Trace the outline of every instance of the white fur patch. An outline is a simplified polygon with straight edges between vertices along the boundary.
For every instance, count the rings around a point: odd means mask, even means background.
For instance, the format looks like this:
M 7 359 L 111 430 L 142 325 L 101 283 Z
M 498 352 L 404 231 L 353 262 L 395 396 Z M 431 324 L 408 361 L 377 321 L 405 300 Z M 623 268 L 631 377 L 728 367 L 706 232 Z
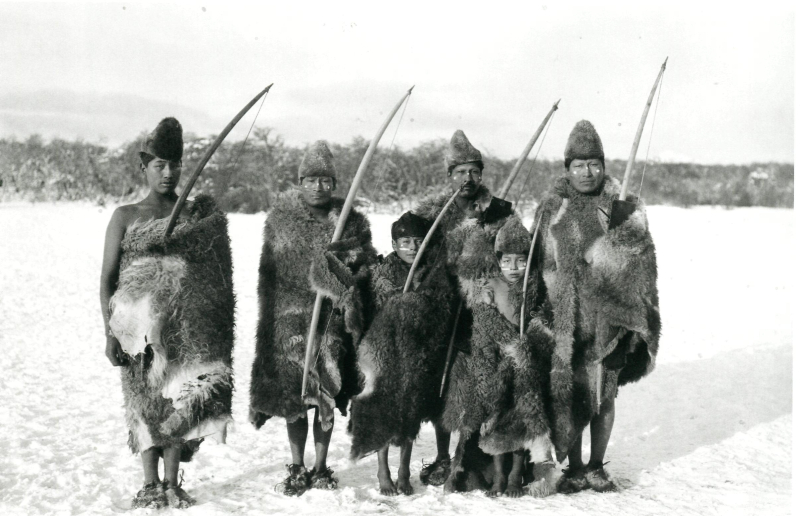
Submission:
M 136 420 L 136 427 L 134 431 L 138 445 L 139 452 L 144 451 L 154 446 L 153 440 L 149 430 L 147 426 L 141 419 L 137 417 Z
M 220 444 L 225 444 L 227 436 L 227 429 L 231 419 L 226 416 L 204 420 L 181 437 L 188 440 L 210 437 Z
M 542 435 L 535 438 L 534 440 L 525 442 L 524 447 L 526 449 L 531 453 L 531 462 L 539 463 L 555 459 L 555 457 L 551 455 L 553 449 L 553 445 L 548 435 Z
M 114 308 L 109 323 L 110 330 L 120 343 L 123 350 L 129 355 L 134 356 L 143 352 L 147 344 L 148 336 L 153 322 L 151 304 L 151 296 L 147 294 L 139 299 L 132 299 L 128 297 L 114 296 Z
M 365 398 L 373 392 L 375 387 L 375 380 L 377 375 L 378 369 L 377 365 L 372 353 L 369 352 L 364 349 L 366 342 L 359 346 L 358 357 L 358 365 L 360 370 L 364 377 L 364 389 L 355 397 L 358 399 Z
M 181 408 L 186 404 L 181 399 L 181 393 L 185 386 L 189 386 L 203 374 L 226 373 L 229 368 L 221 361 L 201 363 L 194 363 L 187 366 L 171 367 L 161 392 L 162 396 L 166 399 L 171 399 L 173 406 L 176 410 Z M 210 394 L 206 392 L 201 394 L 206 396 Z

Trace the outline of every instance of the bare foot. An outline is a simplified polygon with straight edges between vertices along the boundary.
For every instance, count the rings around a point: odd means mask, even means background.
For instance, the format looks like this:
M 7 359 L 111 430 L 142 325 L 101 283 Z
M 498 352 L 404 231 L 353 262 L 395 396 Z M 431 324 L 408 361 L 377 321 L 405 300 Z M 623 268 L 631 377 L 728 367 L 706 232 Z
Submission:
M 504 496 L 512 498 L 518 498 L 523 495 L 522 482 L 521 476 L 509 475 L 508 480 L 508 484 L 506 489 L 504 493 Z
M 404 476 L 399 475 L 398 480 L 396 486 L 398 492 L 404 495 L 413 495 L 414 490 L 410 483 L 410 475 Z
M 488 490 L 487 495 L 490 497 L 496 497 L 501 495 L 504 493 L 506 484 L 506 477 L 496 475 L 492 487 Z
M 397 489 L 391 478 L 392 476 L 379 474 L 378 476 L 379 484 L 379 489 L 381 494 L 387 496 L 396 496 L 398 493 Z

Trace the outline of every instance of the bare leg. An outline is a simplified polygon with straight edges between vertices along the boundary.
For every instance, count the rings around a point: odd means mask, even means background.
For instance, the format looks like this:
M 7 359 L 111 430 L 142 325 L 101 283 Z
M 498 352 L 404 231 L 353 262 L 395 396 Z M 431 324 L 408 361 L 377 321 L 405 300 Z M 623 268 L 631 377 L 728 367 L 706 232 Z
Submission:
M 164 469 L 164 479 L 167 483 L 167 487 L 178 486 L 178 475 L 180 463 L 180 459 L 181 445 L 176 445 L 163 449 Z
M 410 483 L 410 463 L 413 446 L 413 441 L 408 440 L 401 445 L 400 458 L 400 464 L 398 470 L 397 490 L 401 493 L 407 495 L 413 494 L 413 489 Z
M 576 438 L 573 444 L 568 453 L 568 460 L 569 468 L 576 470 L 583 468 L 582 453 L 582 432 Z
M 602 404 L 600 412 L 592 419 L 590 424 L 591 444 L 591 451 L 589 465 L 591 467 L 602 466 L 603 461 L 613 427 L 615 416 L 615 406 L 614 399 L 612 398 Z
M 436 439 L 437 451 L 436 461 L 449 458 L 450 456 L 449 452 L 451 433 L 446 430 L 437 422 L 434 425 Z
M 491 497 L 495 497 L 504 493 L 507 483 L 507 478 L 504 471 L 504 462 L 505 454 L 498 454 L 493 456 L 494 473 L 493 478 L 493 484 L 487 494 Z
M 327 469 L 326 461 L 330 442 L 333 430 L 333 426 L 326 431 L 323 431 L 319 417 L 319 412 L 316 408 L 314 417 L 313 432 L 314 436 L 316 457 L 315 466 L 316 471 L 319 472 L 323 471 Z
M 525 450 L 518 450 L 513 453 L 513 462 L 511 471 L 508 477 L 508 483 L 504 495 L 513 498 L 517 498 L 523 495 L 522 484 L 522 477 L 525 467 Z
M 146 485 L 155 482 L 160 482 L 158 469 L 159 461 L 159 452 L 154 448 L 150 448 L 141 453 L 141 456 L 144 473 L 144 484 Z
M 292 464 L 304 466 L 304 453 L 308 430 L 308 422 L 306 417 L 300 418 L 293 422 L 287 422 L 287 428 L 292 456 Z
M 388 444 L 378 451 L 378 475 L 380 494 L 388 496 L 394 496 L 398 494 L 397 490 L 392 480 L 388 462 L 389 445 Z

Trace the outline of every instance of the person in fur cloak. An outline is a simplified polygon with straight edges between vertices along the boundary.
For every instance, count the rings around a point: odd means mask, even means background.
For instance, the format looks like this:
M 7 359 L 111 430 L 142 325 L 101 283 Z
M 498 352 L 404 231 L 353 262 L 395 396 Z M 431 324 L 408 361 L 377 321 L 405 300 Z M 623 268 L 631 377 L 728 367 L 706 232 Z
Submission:
M 133 499 L 133 508 L 187 507 L 195 503 L 178 482 L 179 462 L 190 460 L 204 438 L 210 436 L 221 442 L 225 441 L 227 425 L 231 420 L 233 377 L 231 362 L 234 333 L 234 302 L 231 253 L 226 216 L 216 206 L 211 197 L 200 195 L 182 212 L 173 233 L 165 238 L 167 220 L 177 200 L 175 189 L 180 178 L 183 145 L 181 124 L 174 118 L 164 118 L 145 142 L 140 153 L 141 165 L 149 186 L 149 194 L 141 202 L 116 208 L 106 233 L 100 292 L 101 306 L 107 335 L 106 354 L 112 364 L 120 366 L 130 450 L 141 454 L 144 473 L 144 486 Z M 164 461 L 164 481 L 159 478 L 159 457 Z
M 567 493 L 589 488 L 598 491 L 614 490 L 615 486 L 604 469 L 603 460 L 613 425 L 617 387 L 638 380 L 654 369 L 660 334 L 655 248 L 649 230 L 643 203 L 634 196 L 628 196 L 628 201 L 636 203 L 636 210 L 620 225 L 609 228 L 612 201 L 618 199 L 621 183 L 605 174 L 603 145 L 591 122 L 584 120 L 577 123 L 569 136 L 565 152 L 566 176 L 559 179 L 537 209 L 536 218 L 541 220 L 537 256 L 547 292 L 547 302 L 552 308 L 552 324 L 555 344 L 550 375 L 550 386 L 555 417 L 554 438 L 559 462 L 568 454 L 569 466 L 557 484 L 560 492 Z M 582 433 L 590 425 L 591 451 L 589 463 L 584 465 L 581 455 Z
M 410 482 L 410 461 L 413 441 L 418 435 L 422 422 L 431 420 L 439 411 L 440 402 L 438 393 L 447 347 L 447 325 L 438 320 L 440 315 L 448 316 L 453 289 L 447 282 L 447 275 L 443 273 L 444 256 L 429 247 L 415 271 L 411 290 L 402 292 L 418 249 L 430 226 L 430 222 L 408 211 L 392 225 L 392 244 L 394 251 L 372 270 L 370 282 L 376 316 L 358 347 L 359 369 L 364 377 L 364 390 L 353 400 L 349 430 L 353 438 L 350 457 L 356 460 L 374 451 L 378 451 L 378 476 L 381 495 L 413 494 Z M 400 446 L 401 456 L 397 484 L 393 483 L 388 464 L 389 444 Z
M 332 197 L 336 186 L 336 171 L 331 153 L 325 141 L 317 141 L 307 150 L 298 170 L 300 188 L 279 195 L 265 222 L 258 283 L 259 313 L 250 395 L 250 421 L 258 430 L 272 415 L 286 419 L 293 464 L 287 465 L 288 477 L 278 486 L 285 495 L 300 495 L 310 487 L 333 489 L 337 487 L 337 480 L 326 462 L 336 406 L 345 416 L 348 400 L 358 391 L 358 376 L 354 346 L 364 328 L 364 302 L 361 295 L 368 287 L 369 266 L 377 259 L 367 218 L 355 209 L 349 214 L 341 240 L 330 244 L 344 200 Z M 301 393 L 306 341 L 317 291 L 325 294 L 319 325 L 316 329 L 319 352 L 309 378 L 307 397 L 302 400 Z M 308 431 L 307 410 L 315 408 L 313 427 L 316 455 L 315 467 L 309 471 L 304 466 L 304 452 Z
M 435 316 L 439 323 L 446 326 L 444 333 L 448 336 L 453 329 L 460 296 L 457 286 L 464 270 L 462 290 L 468 293 L 471 289 L 470 283 L 488 269 L 496 266 L 493 249 L 494 236 L 512 212 L 511 203 L 492 196 L 491 192 L 482 183 L 484 165 L 480 151 L 473 146 L 461 130 L 457 130 L 452 136 L 448 152 L 445 158 L 449 190 L 423 199 L 414 211 L 417 215 L 432 221 L 437 217 L 453 193 L 459 191 L 454 204 L 445 215 L 431 242 L 441 247 L 446 263 L 443 273 L 448 276 L 447 283 L 452 286 L 454 303 L 448 307 L 448 311 Z M 434 418 L 437 446 L 437 456 L 434 462 L 423 467 L 419 477 L 424 484 L 442 485 L 450 474 L 450 432 L 441 425 L 438 418 Z M 465 307 L 458 318 L 456 341 L 460 348 L 468 349 L 471 314 L 469 308 Z M 474 239 L 476 249 L 480 250 L 479 255 L 475 256 L 463 253 L 467 239 Z
M 468 353 L 459 353 L 453 363 L 441 422 L 449 431 L 458 431 L 461 436 L 451 475 L 445 485 L 446 492 L 486 487 L 490 496 L 504 495 L 511 497 L 521 497 L 528 459 L 541 463 L 551 458 L 550 425 L 544 403 L 544 389 L 549 370 L 544 368 L 545 361 L 540 355 L 548 350 L 546 336 L 531 330 L 521 342 L 519 328 L 523 281 L 531 239 L 518 217 L 509 216 L 497 234 L 494 244 L 495 267 L 484 270 L 472 269 L 473 277 L 468 277 L 470 268 L 461 268 L 459 279 L 467 277 L 466 305 L 472 312 L 472 330 Z M 526 294 L 526 307 L 532 317 L 542 319 L 534 310 L 542 302 L 534 274 L 530 279 Z M 472 238 L 466 241 L 462 253 L 476 257 L 486 252 L 484 239 Z M 493 468 L 488 468 L 487 457 L 481 457 L 481 451 L 492 455 Z M 476 440 L 480 451 L 475 449 Z M 508 461 L 512 462 L 509 473 Z

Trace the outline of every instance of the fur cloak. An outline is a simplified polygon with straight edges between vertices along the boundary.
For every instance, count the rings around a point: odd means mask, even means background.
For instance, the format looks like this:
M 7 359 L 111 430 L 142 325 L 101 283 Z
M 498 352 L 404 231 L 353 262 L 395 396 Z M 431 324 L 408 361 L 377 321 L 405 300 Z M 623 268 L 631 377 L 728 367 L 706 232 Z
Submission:
M 330 243 L 344 200 L 335 198 L 327 220 L 320 222 L 311 213 L 296 189 L 280 195 L 266 219 L 258 282 L 259 318 L 256 339 L 256 354 L 252 369 L 250 400 L 251 419 L 259 426 L 267 419 L 253 419 L 254 415 L 277 416 L 293 421 L 306 415 L 308 404 L 317 405 L 323 430 L 333 425 L 333 409 L 336 405 L 344 414 L 349 398 L 358 390 L 358 374 L 355 368 L 355 343 L 363 330 L 363 304 L 362 293 L 366 286 L 369 265 L 375 262 L 377 255 L 371 243 L 371 234 L 368 219 L 356 210 L 351 210 L 341 240 L 335 244 Z M 316 335 L 320 353 L 310 375 L 306 401 L 300 398 L 306 341 L 317 290 L 326 294 Z
M 616 396 L 616 386 L 636 381 L 653 370 L 657 353 L 660 331 L 655 250 L 648 228 L 644 205 L 631 195 L 627 200 L 637 203 L 636 211 L 620 226 L 608 231 L 608 218 L 613 200 L 619 197 L 620 183 L 607 176 L 598 194 L 581 194 L 572 188 L 568 178 L 559 178 L 554 188 L 537 209 L 536 218 L 541 218 L 540 235 L 535 252 L 547 291 L 547 302 L 551 305 L 555 344 L 550 375 L 550 386 L 555 417 L 554 440 L 560 460 L 565 455 L 575 439 L 597 411 L 599 393 L 595 392 L 597 365 L 603 363 L 603 399 Z
M 427 257 L 441 256 L 433 267 L 422 265 L 415 272 L 414 282 L 416 289 L 401 293 L 410 267 L 393 253 L 374 269 L 371 280 L 377 315 L 358 347 L 359 368 L 364 378 L 364 390 L 353 401 L 349 430 L 352 436 L 351 458 L 358 459 L 389 444 L 400 445 L 404 442 L 416 439 L 422 422 L 433 419 L 439 413 L 440 403 L 438 392 L 447 348 L 452 309 L 452 287 L 444 270 L 444 256 L 438 255 L 437 250 L 429 248 Z
M 233 384 L 232 353 L 234 334 L 234 297 L 232 281 L 232 263 L 226 216 L 216 206 L 211 197 L 199 195 L 189 207 L 189 220 L 179 222 L 171 236 L 164 239 L 167 218 L 135 224 L 128 229 L 121 243 L 122 252 L 118 288 L 110 301 L 110 329 L 131 359 L 131 364 L 121 370 L 130 448 L 135 453 L 151 448 L 184 444 L 181 460 L 188 461 L 204 436 L 213 436 L 224 443 L 227 425 L 230 420 Z

